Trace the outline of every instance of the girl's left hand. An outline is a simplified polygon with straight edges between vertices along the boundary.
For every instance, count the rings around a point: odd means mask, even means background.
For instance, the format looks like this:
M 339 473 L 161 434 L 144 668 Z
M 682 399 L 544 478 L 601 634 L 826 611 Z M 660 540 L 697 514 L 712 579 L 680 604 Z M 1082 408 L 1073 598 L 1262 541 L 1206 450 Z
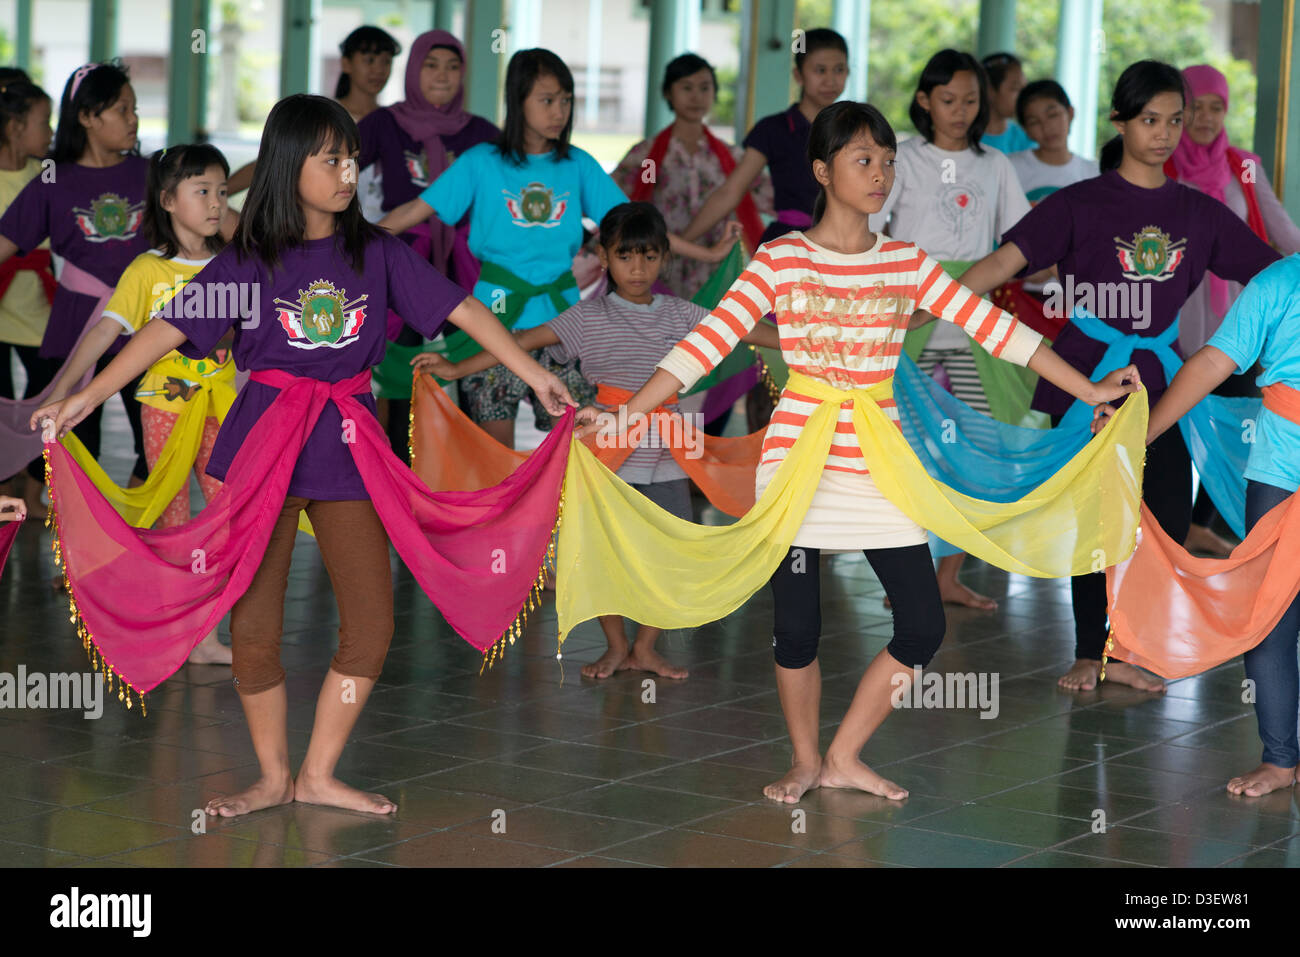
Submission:
M 430 374 L 447 381 L 453 381 L 461 378 L 456 364 L 452 363 L 439 353 L 425 352 L 414 357 L 410 364 L 423 374 Z
M 566 406 L 576 407 L 577 404 L 562 381 L 552 373 L 545 372 L 532 384 L 533 390 L 544 406 L 549 414 L 557 417 L 563 415 Z
M 1095 394 L 1093 403 L 1104 403 L 1141 390 L 1142 385 L 1136 365 L 1131 364 L 1123 368 L 1116 370 L 1107 375 L 1094 386 Z
M 0 522 L 22 521 L 26 516 L 27 512 L 26 504 L 22 499 L 6 496 L 0 496 Z
M 707 257 L 703 261 L 713 263 L 717 263 L 725 259 L 743 232 L 743 227 L 738 221 L 732 220 L 727 223 L 723 237 L 718 243 L 707 248 Z

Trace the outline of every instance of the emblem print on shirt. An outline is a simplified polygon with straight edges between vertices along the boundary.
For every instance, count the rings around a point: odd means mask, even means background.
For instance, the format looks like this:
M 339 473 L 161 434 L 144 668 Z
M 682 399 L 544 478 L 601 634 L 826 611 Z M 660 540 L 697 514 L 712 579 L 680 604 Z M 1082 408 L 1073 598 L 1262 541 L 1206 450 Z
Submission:
M 77 225 L 86 240 L 93 243 L 100 243 L 112 240 L 129 240 L 134 238 L 141 224 L 145 205 L 143 201 L 133 204 L 126 198 L 114 193 L 106 193 L 91 201 L 90 209 L 73 207 L 72 211 Z
M 1134 234 L 1132 243 L 1126 243 L 1119 236 L 1114 237 L 1117 255 L 1125 278 L 1132 280 L 1152 279 L 1157 282 L 1165 281 L 1172 277 L 1185 256 L 1186 238 L 1172 242 L 1170 236 L 1155 226 L 1147 226 Z
M 423 152 L 417 153 L 403 149 L 404 164 L 412 184 L 423 188 L 429 185 L 426 165 Z
M 514 225 L 526 227 L 537 226 L 548 228 L 559 224 L 567 207 L 567 192 L 556 197 L 552 189 L 539 182 L 530 183 L 517 195 L 507 190 L 502 191 L 506 199 L 506 204 Z
M 982 193 L 970 184 L 948 184 L 941 187 L 938 202 L 940 220 L 945 227 L 953 232 L 956 238 L 963 236 L 970 224 L 979 223 L 984 215 L 985 203 Z
M 365 294 L 350 302 L 346 301 L 346 291 L 337 289 L 328 280 L 314 280 L 305 291 L 300 290 L 298 303 L 276 298 L 278 319 L 288 336 L 289 344 L 297 348 L 312 349 L 324 347 L 343 348 L 357 339 L 365 320 Z

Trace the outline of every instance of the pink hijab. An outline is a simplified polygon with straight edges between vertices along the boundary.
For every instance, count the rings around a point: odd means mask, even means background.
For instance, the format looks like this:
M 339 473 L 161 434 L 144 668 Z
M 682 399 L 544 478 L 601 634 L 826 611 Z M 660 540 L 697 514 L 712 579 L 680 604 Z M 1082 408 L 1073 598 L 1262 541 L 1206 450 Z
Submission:
M 419 35 L 413 42 L 410 49 L 405 74 L 405 99 L 389 108 L 400 127 L 413 139 L 424 144 L 430 183 L 448 167 L 447 155 L 441 137 L 458 133 L 468 124 L 472 115 L 463 108 L 464 94 L 464 82 L 450 102 L 442 106 L 435 106 L 427 101 L 420 90 L 420 75 L 424 59 L 435 46 L 454 49 L 465 64 L 465 53 L 461 41 L 447 31 L 433 30 Z
M 1226 185 L 1235 172 L 1230 166 L 1228 151 L 1230 146 L 1225 127 L 1209 145 L 1198 144 L 1184 131 L 1174 151 L 1172 159 L 1179 181 L 1192 185 L 1221 202 L 1226 202 Z M 1198 97 L 1210 94 L 1218 95 L 1223 101 L 1226 110 L 1229 104 L 1229 94 L 1226 79 L 1220 71 L 1209 65 L 1194 65 L 1183 70 L 1188 105 Z M 1229 305 L 1227 283 L 1211 274 L 1211 296 L 1213 309 L 1220 316 L 1225 314 Z M 1234 147 L 1236 151 L 1259 165 L 1261 161 L 1254 153 Z

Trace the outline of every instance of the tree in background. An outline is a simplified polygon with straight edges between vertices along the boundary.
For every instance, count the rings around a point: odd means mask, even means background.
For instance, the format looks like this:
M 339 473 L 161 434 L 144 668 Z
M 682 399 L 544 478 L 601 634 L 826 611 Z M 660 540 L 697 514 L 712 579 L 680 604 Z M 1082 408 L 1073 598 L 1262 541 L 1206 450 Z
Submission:
M 1231 142 L 1248 146 L 1253 142 L 1256 80 L 1251 63 L 1214 51 L 1209 32 L 1209 13 L 1198 0 L 1150 0 L 1141 4 L 1107 2 L 1104 9 L 1103 32 L 1100 38 L 1079 37 L 1077 43 L 1099 42 L 1102 50 L 1098 95 L 1097 140 L 1099 145 L 1115 134 L 1107 118 L 1114 81 L 1129 63 L 1146 58 L 1160 59 L 1180 67 L 1209 62 L 1227 77 L 1232 103 L 1226 122 Z M 974 51 L 979 7 L 977 0 L 872 0 L 868 63 L 868 99 L 885 113 L 901 136 L 915 133 L 906 113 L 920 72 L 930 54 L 947 47 Z M 1013 52 L 1023 60 L 1027 80 L 1054 76 L 1059 0 L 1019 0 L 1017 7 L 1017 46 Z M 831 0 L 796 0 L 796 26 L 806 29 L 831 24 Z M 852 69 L 863 69 L 862 58 L 849 51 Z

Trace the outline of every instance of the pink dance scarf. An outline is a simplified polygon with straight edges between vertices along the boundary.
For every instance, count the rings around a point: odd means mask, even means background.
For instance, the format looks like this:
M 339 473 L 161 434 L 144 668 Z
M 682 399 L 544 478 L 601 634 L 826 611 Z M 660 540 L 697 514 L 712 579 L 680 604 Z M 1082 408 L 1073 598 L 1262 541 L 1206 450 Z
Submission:
M 14 521 L 0 524 L 0 575 L 2 575 L 4 567 L 22 521 Z
M 296 462 L 327 400 L 336 403 L 344 421 L 355 424 L 355 438 L 347 444 L 382 523 L 416 580 L 457 632 L 491 661 L 519 636 L 528 611 L 538 605 L 556 523 L 573 422 L 571 409 L 535 454 L 497 485 L 478 491 L 433 492 L 393 454 L 378 421 L 354 396 L 370 391 L 370 371 L 333 384 L 272 370 L 253 372 L 253 380 L 280 389 L 279 395 L 250 431 L 230 467 L 220 492 L 198 516 L 180 527 L 157 530 L 135 529 L 123 520 L 59 443 L 45 446 L 56 562 L 63 564 L 72 618 L 93 665 L 120 683 L 119 699 L 139 698 L 178 670 L 190 653 L 245 592 L 253 580 L 281 510 Z
M 38 395 L 25 399 L 0 399 L 0 479 L 15 474 L 41 454 L 42 443 L 41 432 L 31 430 L 29 423 L 32 414 L 47 403 L 66 365 L 66 360 L 49 384 Z M 96 297 L 96 302 L 69 356 L 75 353 L 82 340 L 98 322 L 114 290 L 94 276 L 65 260 L 58 283 L 73 292 Z M 93 366 L 70 391 L 69 395 L 84 388 L 93 377 Z

